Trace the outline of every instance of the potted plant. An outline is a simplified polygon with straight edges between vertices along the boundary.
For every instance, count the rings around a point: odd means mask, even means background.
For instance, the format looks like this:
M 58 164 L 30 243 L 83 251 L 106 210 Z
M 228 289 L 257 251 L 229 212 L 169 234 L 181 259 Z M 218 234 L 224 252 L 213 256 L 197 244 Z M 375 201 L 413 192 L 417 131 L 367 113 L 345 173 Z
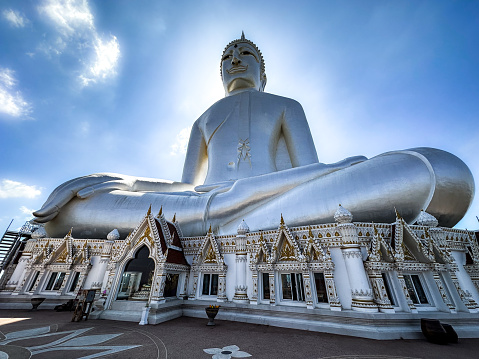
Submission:
M 205 308 L 205 310 L 207 315 L 209 319 L 209 322 L 206 324 L 209 326 L 215 326 L 215 324 L 214 320 L 219 310 L 220 306 L 218 305 L 211 305 Z

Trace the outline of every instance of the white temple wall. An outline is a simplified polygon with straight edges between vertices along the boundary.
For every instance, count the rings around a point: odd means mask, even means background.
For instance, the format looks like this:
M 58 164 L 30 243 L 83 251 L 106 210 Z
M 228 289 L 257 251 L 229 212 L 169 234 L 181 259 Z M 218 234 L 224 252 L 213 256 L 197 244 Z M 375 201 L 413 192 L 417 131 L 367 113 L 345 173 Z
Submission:
M 235 293 L 236 277 L 236 255 L 237 254 L 234 253 L 230 254 L 224 254 L 224 261 L 227 266 L 226 279 L 226 296 L 230 302 L 233 298 Z
M 9 283 L 22 283 L 23 280 L 26 273 L 26 268 L 30 257 L 30 253 L 26 254 L 23 254 L 19 260 L 17 265 L 13 273 L 8 282 Z
M 429 272 L 423 272 L 423 276 L 425 280 L 425 286 L 428 288 L 425 288 L 429 293 L 431 301 L 431 307 L 435 307 L 439 311 L 446 312 L 450 312 L 450 310 L 444 302 L 435 282 L 432 272 L 428 271 Z M 418 310 L 421 310 L 420 306 Z
M 335 266 L 334 269 L 334 280 L 336 287 L 337 293 L 341 303 L 343 309 L 351 309 L 352 299 L 351 289 L 348 278 L 348 274 L 341 248 L 335 247 L 331 247 L 330 252 L 331 258 Z
M 443 282 L 444 280 L 444 285 L 447 286 L 447 290 L 451 296 L 451 298 L 456 308 L 456 311 L 469 312 L 469 310 L 465 305 L 461 299 L 458 292 L 457 291 L 451 277 L 449 273 L 444 273 L 442 276 Z
M 479 294 L 472 281 L 469 275 L 466 271 L 464 267 L 466 261 L 466 257 L 465 252 L 456 250 L 451 250 L 451 254 L 454 258 L 454 259 L 458 266 L 458 272 L 455 272 L 460 285 L 463 290 L 470 293 L 476 303 L 479 303 Z
M 98 256 L 92 256 L 90 260 L 90 262 L 92 266 L 88 274 L 83 287 L 85 289 L 89 289 L 91 288 L 93 283 L 97 282 L 102 280 L 104 276 L 104 272 L 105 271 L 101 272 L 103 267 L 100 263 L 101 256 L 97 255 Z M 106 264 L 103 269 L 106 270 Z

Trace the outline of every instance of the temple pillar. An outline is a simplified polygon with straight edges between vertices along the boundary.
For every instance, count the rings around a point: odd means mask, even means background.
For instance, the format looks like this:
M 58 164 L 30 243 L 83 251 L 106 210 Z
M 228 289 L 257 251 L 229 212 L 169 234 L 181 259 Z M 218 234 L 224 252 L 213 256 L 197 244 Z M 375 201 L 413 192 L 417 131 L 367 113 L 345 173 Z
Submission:
M 194 300 L 197 298 L 197 294 L 198 276 L 198 272 L 196 271 L 194 272 L 193 287 L 192 291 L 189 296 L 189 300 Z
M 250 304 L 258 304 L 258 271 L 254 270 L 256 271 L 253 271 L 252 278 L 253 287 L 252 296 L 250 299 Z
M 368 269 L 369 278 L 372 286 L 374 296 L 374 300 L 378 307 L 380 312 L 389 313 L 394 313 L 395 311 L 391 304 L 390 298 L 388 296 L 385 285 L 383 277 L 381 271 L 375 268 Z M 380 263 L 368 263 L 372 266 L 377 265 Z
M 348 278 L 351 290 L 352 299 L 351 310 L 367 312 L 378 312 L 378 306 L 374 303 L 372 290 L 370 286 L 363 262 L 362 254 L 359 243 L 356 226 L 352 222 L 352 214 L 340 205 L 334 216 L 339 231 L 342 239 L 342 245 L 341 249 L 348 275 Z
M 337 294 L 336 287 L 334 282 L 334 278 L 333 269 L 324 271 L 325 284 L 326 284 L 327 289 L 328 301 L 330 306 L 330 310 L 335 311 L 341 311 L 342 308 L 341 305 L 339 298 Z
M 236 266 L 236 278 L 235 293 L 233 298 L 233 302 L 240 303 L 249 303 L 249 299 L 247 293 L 246 277 L 247 261 L 246 238 L 246 234 L 249 230 L 248 226 L 245 224 L 244 219 L 238 228 L 236 239 L 236 248 L 235 252 L 236 256 L 235 260 Z

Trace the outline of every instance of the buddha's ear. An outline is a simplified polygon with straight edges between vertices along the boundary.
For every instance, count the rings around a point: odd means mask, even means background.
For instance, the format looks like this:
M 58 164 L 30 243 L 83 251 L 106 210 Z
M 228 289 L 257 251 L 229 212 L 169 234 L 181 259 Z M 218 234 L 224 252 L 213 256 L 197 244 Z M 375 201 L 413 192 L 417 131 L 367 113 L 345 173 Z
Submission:
M 260 91 L 263 92 L 267 82 L 267 77 L 265 73 L 263 73 L 261 77 L 261 80 Z

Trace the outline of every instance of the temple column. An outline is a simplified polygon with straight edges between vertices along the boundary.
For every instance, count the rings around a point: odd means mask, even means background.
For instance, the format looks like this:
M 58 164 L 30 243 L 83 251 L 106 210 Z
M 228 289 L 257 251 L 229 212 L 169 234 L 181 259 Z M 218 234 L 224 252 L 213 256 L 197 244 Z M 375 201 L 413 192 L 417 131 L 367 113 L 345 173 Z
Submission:
M 188 299 L 187 296 L 188 284 L 189 276 L 189 272 L 186 272 L 184 275 L 184 281 L 181 292 L 180 293 L 180 298 L 183 299 Z
M 336 287 L 334 281 L 333 269 L 329 269 L 324 271 L 325 284 L 326 284 L 327 289 L 328 301 L 330 306 L 330 310 L 335 311 L 341 311 L 341 304 L 339 298 L 337 294 Z
M 250 304 L 258 304 L 258 271 L 254 270 L 252 275 L 253 289 L 252 296 L 250 299 Z
M 342 245 L 341 249 L 345 263 L 351 290 L 352 300 L 351 306 L 352 310 L 367 312 L 377 312 L 379 307 L 374 303 L 372 292 L 364 266 L 356 228 L 352 221 L 352 214 L 340 205 L 334 216 L 339 231 L 342 239 Z
M 226 270 L 220 273 L 219 272 L 218 285 L 218 289 L 217 302 L 225 302 L 227 301 L 226 290 Z
M 235 252 L 236 256 L 235 260 L 236 264 L 236 278 L 235 293 L 233 298 L 233 302 L 240 303 L 249 303 L 249 299 L 247 293 L 246 277 L 247 261 L 246 238 L 246 233 L 250 230 L 246 224 L 243 220 L 237 230 L 236 243 L 236 248 Z
M 189 296 L 189 300 L 195 300 L 197 296 L 197 291 L 198 277 L 198 273 L 194 268 L 194 274 L 193 287 L 192 291 Z
M 382 274 L 380 270 L 375 268 L 369 268 L 368 271 L 370 281 L 373 289 L 374 299 L 375 302 L 378 306 L 380 312 L 389 313 L 394 313 L 395 311 L 391 304 L 390 298 L 388 297 L 384 281 Z M 379 263 L 370 263 L 371 267 L 375 266 L 379 266 Z

